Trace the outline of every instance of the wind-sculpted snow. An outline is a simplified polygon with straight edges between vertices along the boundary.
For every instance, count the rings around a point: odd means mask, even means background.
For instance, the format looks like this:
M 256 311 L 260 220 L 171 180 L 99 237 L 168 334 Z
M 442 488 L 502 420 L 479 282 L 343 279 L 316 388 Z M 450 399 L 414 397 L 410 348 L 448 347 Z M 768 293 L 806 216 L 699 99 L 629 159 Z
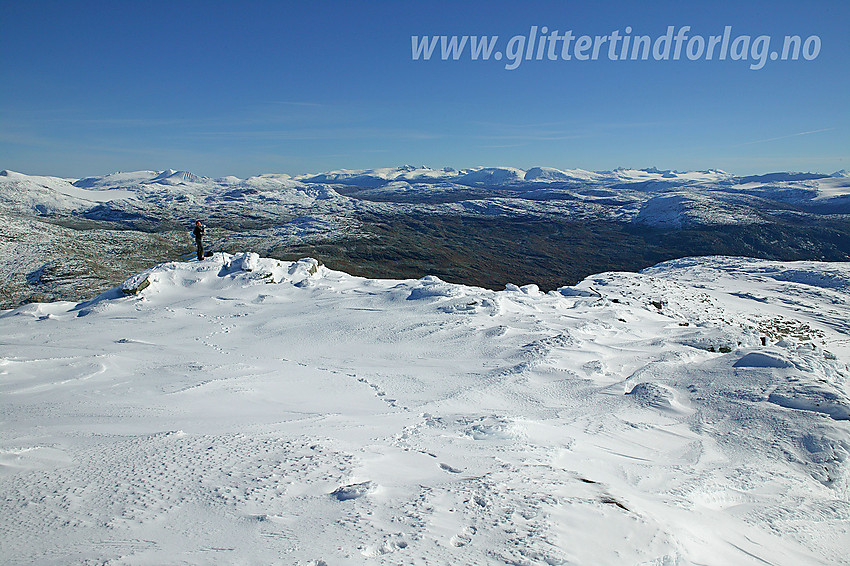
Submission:
M 545 294 L 535 285 L 508 285 L 502 292 L 451 284 L 432 276 L 408 280 L 364 279 L 328 269 L 315 260 L 278 261 L 250 253 L 218 254 L 201 262 L 170 262 L 148 269 L 88 302 L 32 304 L 0 314 L 0 412 L 0 535 L 6 564 L 82 563 L 483 564 L 848 564 L 846 542 L 850 535 L 848 393 L 850 264 L 806 262 L 784 263 L 725 257 L 681 259 L 637 273 L 607 272 Z

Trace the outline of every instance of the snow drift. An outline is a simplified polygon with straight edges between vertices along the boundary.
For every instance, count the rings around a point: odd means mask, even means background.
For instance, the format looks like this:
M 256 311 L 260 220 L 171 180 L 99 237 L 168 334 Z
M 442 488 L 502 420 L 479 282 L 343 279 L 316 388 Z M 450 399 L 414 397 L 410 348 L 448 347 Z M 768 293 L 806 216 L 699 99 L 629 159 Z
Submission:
M 33 304 L 0 314 L 2 433 L 0 437 L 0 519 L 5 563 L 183 563 L 390 564 L 800 564 L 847 563 L 848 504 L 848 296 L 849 264 L 782 263 L 731 258 L 685 259 L 637 273 L 603 273 L 552 293 L 512 285 L 500 292 L 449 284 L 431 276 L 416 280 L 371 280 L 332 271 L 311 259 L 285 263 L 251 254 L 219 254 L 202 262 L 162 264 L 127 280 L 122 286 L 84 303 Z

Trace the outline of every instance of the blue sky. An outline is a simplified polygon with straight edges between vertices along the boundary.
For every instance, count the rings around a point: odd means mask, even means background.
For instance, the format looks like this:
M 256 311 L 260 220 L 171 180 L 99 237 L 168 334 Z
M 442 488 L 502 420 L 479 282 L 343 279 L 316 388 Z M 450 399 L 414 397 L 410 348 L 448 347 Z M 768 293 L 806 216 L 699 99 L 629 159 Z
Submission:
M 332 169 L 416 165 L 461 167 L 507 165 L 605 170 L 620 166 L 680 169 L 720 168 L 740 175 L 782 170 L 830 172 L 850 166 L 850 46 L 845 29 L 850 13 L 849 2 L 652 2 L 405 2 L 56 2 L 3 0 L 0 4 L 0 169 L 73 177 L 143 169 L 185 169 L 208 176 L 319 172 Z M 532 26 L 593 37 L 632 27 L 632 35 L 664 36 L 668 26 L 692 26 L 688 36 L 713 37 L 732 25 L 732 37 L 768 35 L 777 50 L 786 35 L 818 36 L 821 50 L 813 60 L 766 61 L 762 69 L 751 71 L 752 50 L 747 60 L 608 60 L 604 44 L 598 60 L 523 60 L 516 70 L 505 70 L 506 60 L 472 61 L 467 54 L 456 61 L 412 60 L 411 35 L 498 35 L 501 50 L 512 36 L 528 35 Z

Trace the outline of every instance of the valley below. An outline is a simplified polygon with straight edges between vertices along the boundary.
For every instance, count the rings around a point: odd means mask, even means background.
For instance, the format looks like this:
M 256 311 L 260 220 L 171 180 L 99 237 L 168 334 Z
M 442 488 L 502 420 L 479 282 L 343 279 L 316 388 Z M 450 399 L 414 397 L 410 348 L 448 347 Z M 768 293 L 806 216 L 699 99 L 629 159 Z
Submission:
M 743 178 L 716 171 L 678 173 L 648 169 L 595 173 L 578 170 L 483 168 L 462 171 L 407 167 L 294 176 L 281 175 L 212 179 L 180 171 L 122 173 L 76 180 L 31 176 L 3 170 L 0 178 L 0 309 L 32 302 L 85 299 L 114 286 L 130 274 L 160 262 L 192 257 L 194 244 L 189 231 L 196 217 L 207 224 L 206 249 L 231 253 L 250 251 L 285 261 L 312 256 L 332 268 L 367 277 L 404 278 L 434 275 L 448 282 L 500 289 L 507 284 L 535 284 L 546 290 L 574 283 L 593 273 L 615 270 L 637 271 L 663 261 L 689 256 L 728 255 L 777 260 L 850 261 L 850 182 L 843 171 L 830 175 L 783 173 Z

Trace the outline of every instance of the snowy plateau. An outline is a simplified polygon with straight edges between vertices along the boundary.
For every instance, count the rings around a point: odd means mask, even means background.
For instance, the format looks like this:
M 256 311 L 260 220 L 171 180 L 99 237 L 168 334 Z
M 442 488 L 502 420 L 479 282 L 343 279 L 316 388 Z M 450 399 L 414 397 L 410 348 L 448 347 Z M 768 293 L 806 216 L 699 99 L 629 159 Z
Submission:
M 407 280 L 366 279 L 331 270 L 311 258 L 289 263 L 254 255 L 217 253 L 209 260 L 158 264 L 88 302 L 32 303 L 0 314 L 2 421 L 0 440 L 0 521 L 4 564 L 524 564 L 782 565 L 847 564 L 850 539 L 848 391 L 850 264 L 775 261 L 723 257 L 679 259 L 637 273 L 607 272 L 544 294 L 534 284 L 497 291 L 446 283 L 433 276 Z
M 784 173 L 743 178 L 716 171 L 485 169 L 457 170 L 403 167 L 294 177 L 283 175 L 213 179 L 177 171 L 122 173 L 78 180 L 0 173 L 0 271 L 4 308 L 0 313 L 0 558 L 2 564 L 272 564 L 326 566 L 340 564 L 689 565 L 850 565 L 850 262 L 846 228 L 850 190 L 846 172 L 824 175 Z M 475 230 L 497 220 L 518 254 L 529 257 L 499 289 L 454 283 L 437 276 L 453 255 L 431 264 L 424 260 L 442 250 L 431 241 L 417 258 L 401 246 L 421 240 L 394 240 L 392 249 L 417 277 L 358 276 L 320 259 L 282 257 L 306 250 L 370 254 L 386 249 L 357 247 L 391 238 L 413 219 L 423 239 L 429 226 L 483 254 L 490 242 L 476 240 Z M 611 241 L 595 251 L 610 263 L 614 248 L 676 238 L 756 246 L 765 259 L 718 254 L 674 258 L 635 270 L 603 269 L 545 289 L 533 282 L 548 262 L 546 239 L 525 237 L 537 225 L 564 247 L 584 221 Z M 207 220 L 216 239 L 211 258 L 189 261 L 188 223 L 197 215 Z M 789 246 L 806 261 L 776 260 Z

